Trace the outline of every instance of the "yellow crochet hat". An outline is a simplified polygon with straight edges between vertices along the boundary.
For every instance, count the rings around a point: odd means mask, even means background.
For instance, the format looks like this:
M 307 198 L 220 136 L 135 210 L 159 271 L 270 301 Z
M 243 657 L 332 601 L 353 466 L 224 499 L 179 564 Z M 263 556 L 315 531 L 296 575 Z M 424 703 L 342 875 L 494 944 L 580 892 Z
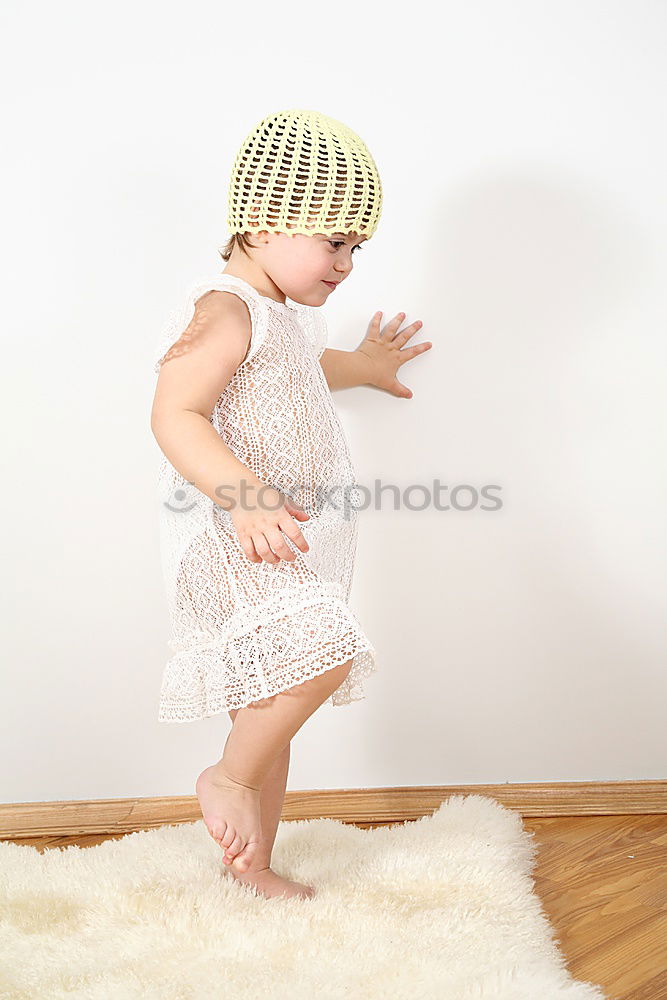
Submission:
M 377 167 L 367 147 L 357 134 L 341 122 L 313 110 L 293 109 L 278 112 L 261 120 L 244 139 L 235 159 L 229 186 L 227 220 L 230 234 L 271 228 L 289 235 L 335 232 L 365 234 L 370 238 L 376 230 L 382 209 L 382 188 Z

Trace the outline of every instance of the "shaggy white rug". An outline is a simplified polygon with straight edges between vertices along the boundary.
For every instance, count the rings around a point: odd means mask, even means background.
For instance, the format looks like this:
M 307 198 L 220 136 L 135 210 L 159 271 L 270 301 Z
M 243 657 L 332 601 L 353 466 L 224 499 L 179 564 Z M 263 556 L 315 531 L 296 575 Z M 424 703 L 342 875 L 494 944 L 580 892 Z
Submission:
M 67 847 L 40 852 L 28 846 L 0 842 L 0 997 L 4 1000 L 266 1000 L 563 1000 L 606 1000 L 598 987 L 572 979 L 533 887 L 532 871 L 537 853 L 534 836 L 523 828 L 520 815 L 487 797 L 454 795 L 432 815 L 400 826 L 364 830 L 328 819 L 280 823 L 272 865 L 280 873 L 317 887 L 314 899 L 264 899 L 254 888 L 238 884 L 222 865 L 220 851 L 201 821 L 140 832 L 90 848 Z

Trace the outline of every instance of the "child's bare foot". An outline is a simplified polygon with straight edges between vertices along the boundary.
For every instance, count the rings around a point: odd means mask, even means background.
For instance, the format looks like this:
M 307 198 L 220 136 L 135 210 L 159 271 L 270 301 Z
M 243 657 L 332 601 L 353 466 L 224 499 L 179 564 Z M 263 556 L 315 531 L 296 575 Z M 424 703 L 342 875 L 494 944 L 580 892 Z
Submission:
M 272 898 L 278 896 L 288 898 L 297 896 L 301 898 L 312 898 L 316 891 L 312 886 L 300 883 L 281 877 L 269 867 L 265 868 L 249 870 L 243 873 L 237 873 L 230 865 L 227 870 L 233 875 L 236 880 L 243 884 L 255 886 L 260 893 L 267 898 Z
M 211 836 L 221 847 L 226 855 L 233 859 L 240 873 L 245 873 L 252 863 L 262 837 L 261 823 L 260 790 L 242 784 L 234 779 L 220 762 L 203 769 L 196 782 L 196 791 L 205 824 Z

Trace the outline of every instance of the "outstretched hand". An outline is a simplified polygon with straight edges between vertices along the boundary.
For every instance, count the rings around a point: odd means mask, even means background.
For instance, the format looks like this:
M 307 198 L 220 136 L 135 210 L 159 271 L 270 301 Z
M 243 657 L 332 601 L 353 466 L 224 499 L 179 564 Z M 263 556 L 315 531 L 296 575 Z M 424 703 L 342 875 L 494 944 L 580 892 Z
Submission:
M 365 337 L 356 349 L 370 361 L 371 377 L 370 383 L 399 397 L 412 398 L 413 393 L 397 379 L 396 374 L 399 367 L 418 355 L 423 353 L 433 347 L 431 342 L 420 343 L 407 348 L 402 347 L 422 327 L 422 322 L 417 320 L 399 332 L 397 331 L 405 318 L 405 313 L 399 313 L 380 330 L 382 311 L 375 313 L 370 322 Z

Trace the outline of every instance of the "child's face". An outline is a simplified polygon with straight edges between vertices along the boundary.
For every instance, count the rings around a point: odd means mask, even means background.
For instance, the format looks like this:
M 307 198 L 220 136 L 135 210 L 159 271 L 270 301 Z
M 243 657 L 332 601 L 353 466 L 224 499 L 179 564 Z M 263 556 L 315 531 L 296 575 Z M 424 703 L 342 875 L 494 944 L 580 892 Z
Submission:
M 278 232 L 262 233 L 261 251 L 255 255 L 265 271 L 286 296 L 297 302 L 314 306 L 322 305 L 335 290 L 336 284 L 349 277 L 353 268 L 353 255 L 359 252 L 356 248 L 369 237 L 355 233 L 297 234 L 292 236 Z

